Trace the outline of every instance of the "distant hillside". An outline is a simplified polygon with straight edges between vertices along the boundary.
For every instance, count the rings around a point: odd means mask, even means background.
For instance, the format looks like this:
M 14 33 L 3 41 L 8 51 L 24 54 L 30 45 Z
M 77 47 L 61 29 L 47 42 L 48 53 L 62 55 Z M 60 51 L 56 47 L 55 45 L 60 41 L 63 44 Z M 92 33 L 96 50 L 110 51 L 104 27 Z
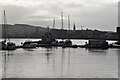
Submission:
M 39 26 L 35 26 L 23 24 L 17 24 L 13 25 L 7 25 L 6 27 L 6 31 L 5 31 L 5 27 L 1 27 L 0 28 L 2 28 L 2 37 L 5 37 L 5 32 L 6 32 L 7 37 L 14 38 L 42 38 L 40 37 L 44 36 L 45 33 L 51 33 L 53 37 L 61 39 L 61 38 L 63 39 L 67 38 L 78 39 L 102 39 L 113 40 L 117 40 L 118 36 L 117 38 L 117 33 L 115 32 L 108 32 L 104 31 L 92 30 L 86 29 L 88 30 L 68 30 L 54 29 L 44 28 Z
M 6 32 L 3 26 L 2 31 L 3 34 L 2 35 L 4 38 L 5 35 L 5 31 L 7 35 L 7 37 L 16 38 L 32 38 L 30 37 L 38 38 L 42 37 L 40 36 L 43 35 L 43 33 L 47 32 L 47 29 L 39 26 L 34 26 L 23 24 L 17 24 L 13 25 L 7 25 L 6 30 Z
M 100 39 L 113 40 L 117 40 L 118 38 L 118 36 L 116 32 L 107 32 L 105 31 L 91 30 L 86 29 L 88 30 L 69 30 L 71 31 L 66 30 L 62 30 L 52 29 L 51 33 L 53 34 L 55 38 L 64 38 L 62 39 L 66 38 L 77 39 Z

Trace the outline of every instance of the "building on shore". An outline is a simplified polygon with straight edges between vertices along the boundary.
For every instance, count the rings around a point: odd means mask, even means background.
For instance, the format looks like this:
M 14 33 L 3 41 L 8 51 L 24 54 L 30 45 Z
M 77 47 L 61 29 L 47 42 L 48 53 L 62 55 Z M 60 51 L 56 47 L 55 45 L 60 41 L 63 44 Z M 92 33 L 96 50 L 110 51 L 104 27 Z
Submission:
M 118 43 L 120 43 L 120 27 L 117 27 L 117 31 L 118 39 Z

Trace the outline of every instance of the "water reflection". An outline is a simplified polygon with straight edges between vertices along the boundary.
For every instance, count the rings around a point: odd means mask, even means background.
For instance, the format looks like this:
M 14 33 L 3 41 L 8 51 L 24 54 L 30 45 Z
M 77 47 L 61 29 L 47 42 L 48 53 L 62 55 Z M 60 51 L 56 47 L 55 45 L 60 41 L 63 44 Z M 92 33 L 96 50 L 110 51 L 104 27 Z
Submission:
M 53 73 L 54 73 L 53 75 L 55 76 L 55 49 L 53 51 L 53 67 L 52 65 L 53 69 Z
M 3 54 L 4 63 L 4 77 L 10 78 L 8 77 L 23 78 L 85 78 L 95 78 L 96 76 L 99 78 L 109 78 L 118 77 L 117 74 L 118 74 L 117 69 L 117 55 L 120 51 L 117 49 L 99 50 L 87 50 L 83 48 L 65 48 L 57 47 L 51 48 L 39 47 L 41 48 L 31 49 L 18 49 L 14 51 L 10 51 L 10 52 L 5 51 L 1 54 Z
M 120 80 L 120 48 L 118 51 L 117 49 L 118 55 L 118 76 Z
M 46 58 L 47 64 L 48 73 L 49 71 L 48 75 L 50 74 L 51 75 L 54 77 L 58 76 L 59 74 L 59 77 L 64 77 L 65 75 L 69 75 L 70 71 L 70 65 L 71 61 L 70 63 L 71 52 L 70 48 L 66 49 L 62 48 L 59 49 L 61 53 L 58 52 L 56 48 L 46 48 L 42 49 L 47 52 L 43 53 L 43 54 Z M 50 77 L 51 77 L 51 76 L 47 76 Z
M 3 54 L 2 52 L 2 57 L 3 61 L 2 59 L 3 63 L 2 65 L 4 66 L 2 66 L 3 70 L 3 74 L 2 72 L 3 76 L 1 77 L 6 78 L 7 66 L 7 56 L 5 51 Z
M 25 51 L 34 51 L 34 49 L 22 49 Z
M 64 63 L 65 57 L 63 56 L 65 56 L 64 52 L 65 54 L 65 50 L 66 49 L 62 48 L 62 52 L 61 56 L 62 54 L 61 59 L 61 76 L 63 73 Z
M 2 75 L 3 73 L 2 77 L 5 78 L 6 78 L 7 74 L 8 64 L 10 55 L 11 56 L 13 56 L 13 53 L 10 53 L 10 51 L 4 51 L 6 52 L 2 52 L 2 62 L 3 60 L 2 65 L 3 71 Z M 12 51 L 11 50 L 11 52 L 12 52 Z
M 68 50 L 68 67 L 67 70 L 68 68 L 67 72 L 69 76 L 70 64 L 70 47 Z
M 93 55 L 107 55 L 107 50 L 103 49 L 87 49 L 90 54 Z

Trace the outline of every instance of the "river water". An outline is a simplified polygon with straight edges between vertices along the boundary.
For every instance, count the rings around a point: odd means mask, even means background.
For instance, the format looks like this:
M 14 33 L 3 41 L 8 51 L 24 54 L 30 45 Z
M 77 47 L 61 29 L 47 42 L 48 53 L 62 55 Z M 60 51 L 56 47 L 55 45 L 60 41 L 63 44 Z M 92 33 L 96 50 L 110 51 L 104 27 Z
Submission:
M 12 51 L 0 51 L 0 66 L 3 68 L 0 68 L 0 73 L 2 73 L 2 75 L 1 76 L 5 78 L 118 78 L 118 53 L 120 53 L 120 49 L 113 48 L 110 48 L 106 50 L 96 50 L 94 49 L 90 50 L 83 48 L 66 48 L 56 47 L 48 48 L 38 47 L 40 48 L 30 49 L 19 49 Z M 17 45 L 26 40 L 27 39 L 12 39 L 11 41 L 15 42 Z M 74 44 L 83 44 L 87 41 L 85 40 L 72 40 Z M 34 40 L 38 40 L 36 39 L 31 39 Z

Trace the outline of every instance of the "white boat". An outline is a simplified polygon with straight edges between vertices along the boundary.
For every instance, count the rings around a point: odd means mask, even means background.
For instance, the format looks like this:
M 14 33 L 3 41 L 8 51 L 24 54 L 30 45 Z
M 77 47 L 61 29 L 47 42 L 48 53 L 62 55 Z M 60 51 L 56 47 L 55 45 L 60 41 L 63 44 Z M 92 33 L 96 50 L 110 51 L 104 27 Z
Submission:
M 0 50 L 15 50 L 16 48 L 16 47 L 15 43 L 11 42 L 10 43 L 10 39 L 9 38 L 8 43 L 6 38 L 7 36 L 6 28 L 7 24 L 6 21 L 7 23 L 6 18 L 5 9 L 4 12 L 4 24 L 2 26 L 4 27 L 5 37 L 4 41 L 1 41 L 0 44 Z

